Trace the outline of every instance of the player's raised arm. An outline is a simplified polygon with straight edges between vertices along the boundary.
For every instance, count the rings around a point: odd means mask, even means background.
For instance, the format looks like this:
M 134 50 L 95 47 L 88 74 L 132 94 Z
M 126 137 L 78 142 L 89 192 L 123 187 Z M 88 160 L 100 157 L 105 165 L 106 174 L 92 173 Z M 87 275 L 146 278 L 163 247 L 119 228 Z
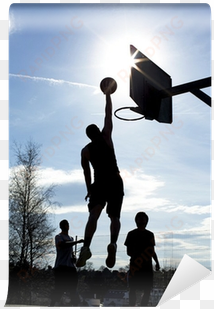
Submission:
M 104 126 L 102 132 L 105 139 L 110 146 L 113 146 L 113 144 L 111 136 L 113 128 L 112 115 L 112 105 L 111 94 L 116 91 L 117 86 L 116 82 L 114 79 L 110 78 L 105 78 L 101 83 L 101 89 L 105 95 L 106 96 L 105 115 L 104 122 Z
M 106 94 L 106 102 L 105 111 L 104 126 L 102 131 L 107 142 L 112 144 L 111 136 L 113 128 L 112 115 L 112 103 L 110 94 Z

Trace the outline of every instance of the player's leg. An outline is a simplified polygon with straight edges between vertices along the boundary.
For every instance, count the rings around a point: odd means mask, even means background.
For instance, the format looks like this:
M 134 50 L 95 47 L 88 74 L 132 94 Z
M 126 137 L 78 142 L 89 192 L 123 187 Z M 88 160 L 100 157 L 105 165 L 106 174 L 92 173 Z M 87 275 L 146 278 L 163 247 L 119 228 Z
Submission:
M 113 190 L 113 194 L 114 195 L 110 196 L 107 207 L 107 212 L 110 219 L 111 220 L 110 225 L 110 243 L 107 248 L 108 255 L 106 261 L 106 263 L 107 267 L 112 268 L 115 264 L 116 260 L 117 242 L 120 230 L 121 225 L 120 220 L 120 214 L 122 205 L 123 197 L 123 191 L 119 190 L 121 191 L 114 192 Z
M 67 271 L 68 292 L 70 293 L 70 297 L 71 301 L 70 305 L 73 306 L 77 307 L 79 304 L 80 300 L 77 292 L 78 278 L 78 274 L 76 270 L 76 268 L 71 268 L 70 266 L 69 271 Z
M 54 269 L 54 281 L 55 281 L 54 285 L 55 285 L 54 289 L 51 294 L 51 301 L 50 306 L 53 307 L 57 305 L 60 306 L 60 301 L 66 286 L 66 284 L 64 280 L 64 273 L 62 268 L 56 268 L 58 269 Z
M 88 220 L 86 226 L 85 225 L 84 240 L 84 244 L 82 248 L 81 247 L 80 255 L 76 264 L 77 267 L 82 267 L 86 264 L 86 260 L 90 259 L 92 255 L 90 250 L 90 246 L 92 239 L 97 227 L 97 222 L 99 218 L 103 208 L 105 205 L 105 200 L 104 196 L 103 187 L 98 183 L 93 183 L 91 186 L 91 194 L 88 206 L 89 214 Z
M 143 307 L 147 307 L 149 302 L 150 296 L 151 291 L 153 286 L 153 277 L 152 275 L 150 276 L 146 276 L 143 282 L 143 290 L 144 292 L 142 297 L 141 298 L 141 304 L 139 304 Z
M 110 239 L 111 243 L 115 243 L 116 244 L 118 239 L 119 233 L 121 226 L 120 218 L 116 216 L 110 216 L 111 223 L 110 224 Z
M 130 307 L 134 307 L 136 304 L 136 296 L 137 286 L 137 282 L 135 282 L 135 277 L 130 277 L 129 275 L 129 305 Z
M 112 268 L 115 264 L 116 260 L 117 242 L 121 224 L 119 218 L 114 216 L 109 216 L 111 221 L 110 228 L 110 241 L 111 241 L 107 248 L 108 255 L 106 261 L 106 263 L 107 267 Z
M 92 255 L 90 250 L 90 246 L 92 239 L 97 227 L 97 222 L 99 218 L 103 208 L 104 207 L 100 205 L 96 205 L 98 206 L 93 207 L 90 211 L 87 223 L 85 229 L 84 240 L 84 244 L 82 248 L 81 247 L 80 255 L 76 264 L 77 267 L 81 267 L 85 266 L 86 262 L 86 260 L 90 259 Z
M 91 209 L 90 211 L 87 223 L 85 228 L 84 241 L 84 246 L 85 246 L 89 248 L 94 234 L 97 228 L 97 222 L 101 214 L 103 207 L 104 206 L 98 205 Z

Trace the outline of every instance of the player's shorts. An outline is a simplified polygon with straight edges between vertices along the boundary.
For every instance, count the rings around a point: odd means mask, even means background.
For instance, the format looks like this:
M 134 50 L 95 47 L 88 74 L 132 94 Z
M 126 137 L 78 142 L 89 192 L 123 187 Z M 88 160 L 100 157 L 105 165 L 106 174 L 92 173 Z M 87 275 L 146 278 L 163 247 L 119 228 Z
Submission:
M 123 199 L 124 194 L 123 183 L 122 179 L 119 174 L 112 178 L 107 181 L 97 182 L 99 181 L 95 182 L 91 185 L 91 194 L 88 206 L 89 212 L 95 207 L 95 206 L 100 205 L 104 208 L 107 203 L 106 209 L 107 215 L 112 216 L 120 218 L 120 215 Z

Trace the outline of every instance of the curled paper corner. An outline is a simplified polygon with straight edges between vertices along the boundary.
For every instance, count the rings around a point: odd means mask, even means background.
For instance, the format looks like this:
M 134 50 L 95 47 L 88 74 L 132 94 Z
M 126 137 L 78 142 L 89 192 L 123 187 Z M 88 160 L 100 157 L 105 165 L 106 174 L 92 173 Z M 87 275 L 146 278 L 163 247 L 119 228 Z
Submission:
M 176 296 L 182 292 L 211 274 L 211 271 L 206 268 L 196 261 L 188 256 L 189 255 L 184 255 L 177 269 L 168 285 L 157 306 L 159 306 Z

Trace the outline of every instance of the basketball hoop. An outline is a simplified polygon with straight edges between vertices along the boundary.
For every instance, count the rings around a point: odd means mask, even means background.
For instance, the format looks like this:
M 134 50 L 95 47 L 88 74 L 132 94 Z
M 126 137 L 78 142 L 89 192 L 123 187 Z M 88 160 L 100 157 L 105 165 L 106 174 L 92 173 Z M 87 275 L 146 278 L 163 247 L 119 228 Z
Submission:
M 126 121 L 135 121 L 140 120 L 144 118 L 146 117 L 144 116 L 142 116 L 138 118 L 128 119 L 130 118 L 124 118 L 117 115 L 118 112 L 122 110 L 127 109 L 131 110 L 132 107 L 123 107 L 121 108 L 117 108 L 119 109 L 115 110 L 114 114 L 118 119 Z

